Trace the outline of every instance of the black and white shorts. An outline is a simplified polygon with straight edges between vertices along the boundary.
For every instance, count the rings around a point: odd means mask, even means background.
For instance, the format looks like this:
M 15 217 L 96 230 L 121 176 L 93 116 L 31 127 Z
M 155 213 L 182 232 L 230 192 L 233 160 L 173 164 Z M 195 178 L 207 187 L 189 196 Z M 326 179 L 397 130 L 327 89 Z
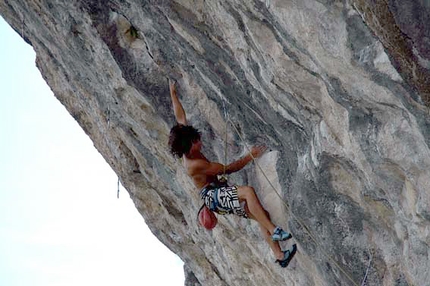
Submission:
M 206 206 L 213 211 L 221 215 L 232 214 L 232 213 L 245 218 L 249 218 L 248 217 L 244 209 L 241 205 L 239 201 L 237 190 L 237 186 L 219 186 L 209 185 L 201 190 L 200 194 Z

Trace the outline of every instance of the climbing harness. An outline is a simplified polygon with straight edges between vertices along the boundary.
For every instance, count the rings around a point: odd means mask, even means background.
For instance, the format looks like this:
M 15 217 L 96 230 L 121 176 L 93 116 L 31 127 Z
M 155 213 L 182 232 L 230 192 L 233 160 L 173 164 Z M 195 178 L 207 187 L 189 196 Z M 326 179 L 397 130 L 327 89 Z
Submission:
M 320 247 L 322 254 L 328 258 L 354 285 L 359 286 L 361 285 L 355 282 L 351 275 L 346 272 L 327 252 L 323 250 L 323 247 L 319 244 L 317 239 L 313 236 L 311 232 L 304 222 L 301 221 L 291 210 L 287 202 L 285 202 L 259 164 L 256 159 L 252 154 L 250 149 L 245 143 L 244 139 L 235 125 L 231 120 L 228 114 L 225 104 L 225 100 L 224 98 L 223 105 L 226 123 L 225 133 L 225 149 L 227 149 L 227 134 L 228 130 L 227 126 L 229 122 L 230 123 L 249 153 L 253 161 L 258 168 L 261 172 L 275 193 L 286 207 L 288 211 L 306 232 L 316 245 Z M 370 267 L 371 259 L 370 259 L 368 268 L 362 283 L 361 286 L 363 286 L 367 277 L 368 271 Z M 225 163 L 226 165 L 227 156 L 225 155 Z M 225 166 L 224 168 L 224 176 L 225 174 Z M 225 154 L 228 152 L 225 150 Z

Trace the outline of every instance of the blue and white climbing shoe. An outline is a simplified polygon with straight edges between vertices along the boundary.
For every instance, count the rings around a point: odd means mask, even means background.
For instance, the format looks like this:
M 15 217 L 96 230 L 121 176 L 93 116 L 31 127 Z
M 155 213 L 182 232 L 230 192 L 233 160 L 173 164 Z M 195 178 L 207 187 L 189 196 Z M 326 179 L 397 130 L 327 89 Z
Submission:
M 270 237 L 272 237 L 272 241 L 283 241 L 291 238 L 292 237 L 291 234 L 285 231 L 281 228 L 277 226 L 274 231 L 274 234 Z
M 281 260 L 276 260 L 276 263 L 279 263 L 281 267 L 286 268 L 294 256 L 297 250 L 297 247 L 295 243 L 291 248 L 285 251 L 283 251 L 284 255 L 284 258 Z

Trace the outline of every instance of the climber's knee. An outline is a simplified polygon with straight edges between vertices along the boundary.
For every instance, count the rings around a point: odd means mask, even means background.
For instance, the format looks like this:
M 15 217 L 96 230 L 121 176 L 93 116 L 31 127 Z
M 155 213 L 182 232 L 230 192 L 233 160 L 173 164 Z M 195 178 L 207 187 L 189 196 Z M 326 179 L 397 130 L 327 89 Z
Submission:
M 253 198 L 251 197 L 255 197 L 255 191 L 253 187 L 247 186 L 239 186 L 237 189 L 237 191 L 239 198 L 240 201 L 251 199 Z

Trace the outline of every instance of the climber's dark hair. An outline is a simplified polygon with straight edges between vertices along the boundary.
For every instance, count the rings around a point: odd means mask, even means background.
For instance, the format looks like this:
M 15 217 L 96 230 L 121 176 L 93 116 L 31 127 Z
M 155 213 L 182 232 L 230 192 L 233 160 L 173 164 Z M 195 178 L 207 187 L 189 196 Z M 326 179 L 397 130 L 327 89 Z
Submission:
M 191 148 L 193 143 L 198 141 L 201 137 L 201 133 L 193 127 L 188 125 L 177 124 L 171 128 L 169 137 L 169 141 L 168 143 L 172 154 L 180 158 L 185 154 L 189 152 Z

